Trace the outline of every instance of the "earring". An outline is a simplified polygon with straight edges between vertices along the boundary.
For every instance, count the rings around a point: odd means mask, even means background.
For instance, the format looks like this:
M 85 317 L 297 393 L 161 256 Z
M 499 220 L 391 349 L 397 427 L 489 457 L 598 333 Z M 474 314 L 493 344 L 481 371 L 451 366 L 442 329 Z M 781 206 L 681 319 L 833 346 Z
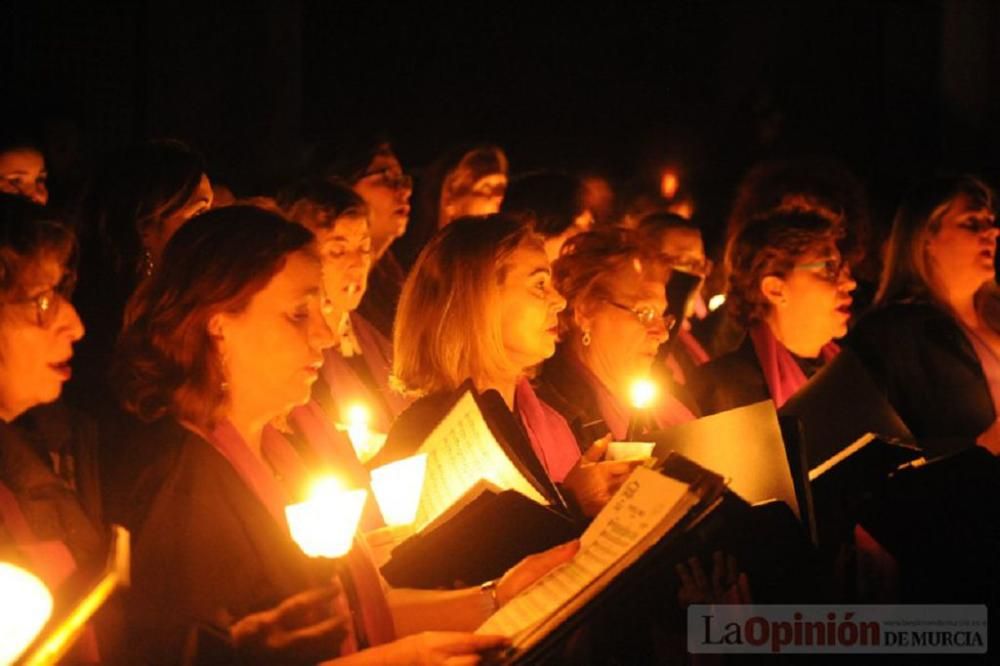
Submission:
M 591 345 L 591 336 L 589 330 L 585 330 L 582 335 L 581 341 L 584 347 Z
M 145 278 L 151 277 L 154 267 L 154 266 L 151 254 L 149 250 L 144 248 L 140 266 L 140 275 Z

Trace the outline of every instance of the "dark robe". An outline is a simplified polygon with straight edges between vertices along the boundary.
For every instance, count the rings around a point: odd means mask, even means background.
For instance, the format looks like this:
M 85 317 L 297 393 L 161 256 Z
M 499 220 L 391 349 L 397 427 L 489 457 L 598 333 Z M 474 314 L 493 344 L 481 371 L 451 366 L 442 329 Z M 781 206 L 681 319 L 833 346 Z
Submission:
M 690 379 L 687 387 L 691 392 L 703 415 L 709 415 L 752 404 L 772 398 L 766 379 L 750 336 L 746 336 L 741 344 L 736 350 L 718 357 L 699 367 Z M 822 367 L 821 360 L 805 359 L 791 355 L 808 379 Z
M 390 247 L 374 266 L 369 276 L 366 291 L 357 312 L 375 327 L 386 339 L 391 340 L 394 319 L 406 273 Z
M 975 441 L 996 419 L 994 404 L 987 381 L 975 349 L 953 317 L 938 307 L 924 303 L 903 303 L 886 306 L 865 316 L 843 342 L 859 356 L 879 388 L 921 445 L 933 455 L 948 453 Z
M 159 457 L 136 481 L 130 527 L 133 531 L 132 587 L 127 596 L 130 663 L 175 663 L 180 659 L 190 631 L 200 623 L 227 631 L 233 620 L 276 606 L 281 600 L 322 582 L 314 567 L 224 457 L 202 438 L 174 423 L 160 424 L 149 432 L 158 436 Z

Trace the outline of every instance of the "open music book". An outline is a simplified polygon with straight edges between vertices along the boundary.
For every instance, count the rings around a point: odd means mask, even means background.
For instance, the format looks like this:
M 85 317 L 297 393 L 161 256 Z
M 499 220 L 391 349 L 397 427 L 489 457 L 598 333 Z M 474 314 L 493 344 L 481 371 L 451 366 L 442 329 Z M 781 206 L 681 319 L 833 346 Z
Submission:
M 516 464 L 515 460 L 494 436 L 471 390 L 465 392 L 447 415 L 435 428 L 420 447 L 419 452 L 428 454 L 424 485 L 414 527 L 418 533 L 432 523 L 465 495 L 467 500 L 475 499 L 478 493 L 470 497 L 468 492 L 483 481 L 489 482 L 482 486 L 501 490 L 514 490 L 542 505 L 549 504 L 542 494 Z
M 548 573 L 493 615 L 476 632 L 482 634 L 499 634 L 511 637 L 515 650 L 525 650 L 538 643 L 591 601 L 614 580 L 659 542 L 698 506 L 718 496 L 722 488 L 721 478 L 713 474 L 714 480 L 708 479 L 689 485 L 652 470 L 640 467 L 636 469 L 580 538 L 581 548 L 572 560 Z

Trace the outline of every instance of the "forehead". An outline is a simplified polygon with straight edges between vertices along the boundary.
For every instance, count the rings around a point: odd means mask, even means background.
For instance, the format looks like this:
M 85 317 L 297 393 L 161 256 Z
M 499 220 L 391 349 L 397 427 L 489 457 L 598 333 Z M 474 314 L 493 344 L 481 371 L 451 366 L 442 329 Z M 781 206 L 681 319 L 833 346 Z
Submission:
M 402 171 L 401 163 L 391 150 L 384 150 L 375 154 L 368 166 L 367 172 L 376 172 L 384 170 L 397 171 Z
M 670 253 L 699 252 L 703 252 L 703 242 L 701 234 L 698 230 L 682 228 L 677 227 L 665 230 L 661 237 L 661 249 L 666 252 Z
M 550 264 L 548 258 L 543 249 L 535 246 L 522 244 L 514 250 L 505 262 L 510 276 L 527 277 L 539 271 L 550 272 Z
M 944 215 L 944 220 L 958 220 L 970 217 L 994 217 L 994 212 L 986 206 L 983 201 L 966 193 L 960 193 L 951 202 Z
M 40 152 L 32 148 L 14 148 L 0 153 L 0 171 L 5 173 L 17 171 L 37 171 L 44 167 L 44 159 Z
M 840 257 L 840 252 L 833 240 L 829 240 L 811 247 L 806 250 L 799 258 L 799 263 L 829 259 L 836 259 Z
M 369 221 L 364 215 L 348 214 L 337 217 L 329 228 L 317 231 L 317 237 L 324 241 L 345 238 L 367 237 L 369 234 Z
M 665 285 L 661 282 L 648 279 L 648 275 L 644 275 L 629 268 L 623 268 L 614 272 L 605 283 L 615 296 L 624 299 L 639 301 L 665 301 Z

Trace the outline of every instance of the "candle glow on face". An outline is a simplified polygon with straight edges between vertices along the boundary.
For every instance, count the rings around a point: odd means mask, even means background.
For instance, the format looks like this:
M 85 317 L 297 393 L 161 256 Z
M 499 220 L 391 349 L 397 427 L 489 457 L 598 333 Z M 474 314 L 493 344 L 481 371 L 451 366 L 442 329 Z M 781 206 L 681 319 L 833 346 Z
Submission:
M 0 645 L 0 664 L 13 663 L 32 642 L 51 616 L 53 605 L 53 597 L 41 580 L 29 572 L 6 562 L 0 562 Z
M 630 390 L 630 400 L 633 408 L 640 410 L 648 408 L 654 401 L 658 392 L 656 384 L 652 381 L 648 379 L 637 379 L 632 384 Z
M 367 490 L 345 490 L 337 478 L 325 477 L 314 483 L 306 501 L 285 507 L 286 517 L 293 538 L 307 556 L 314 557 L 337 558 L 350 551 L 367 495 Z
M 371 485 L 383 517 L 388 525 L 407 525 L 415 520 L 422 491 L 427 460 L 427 454 L 419 454 L 379 467 L 371 472 Z

